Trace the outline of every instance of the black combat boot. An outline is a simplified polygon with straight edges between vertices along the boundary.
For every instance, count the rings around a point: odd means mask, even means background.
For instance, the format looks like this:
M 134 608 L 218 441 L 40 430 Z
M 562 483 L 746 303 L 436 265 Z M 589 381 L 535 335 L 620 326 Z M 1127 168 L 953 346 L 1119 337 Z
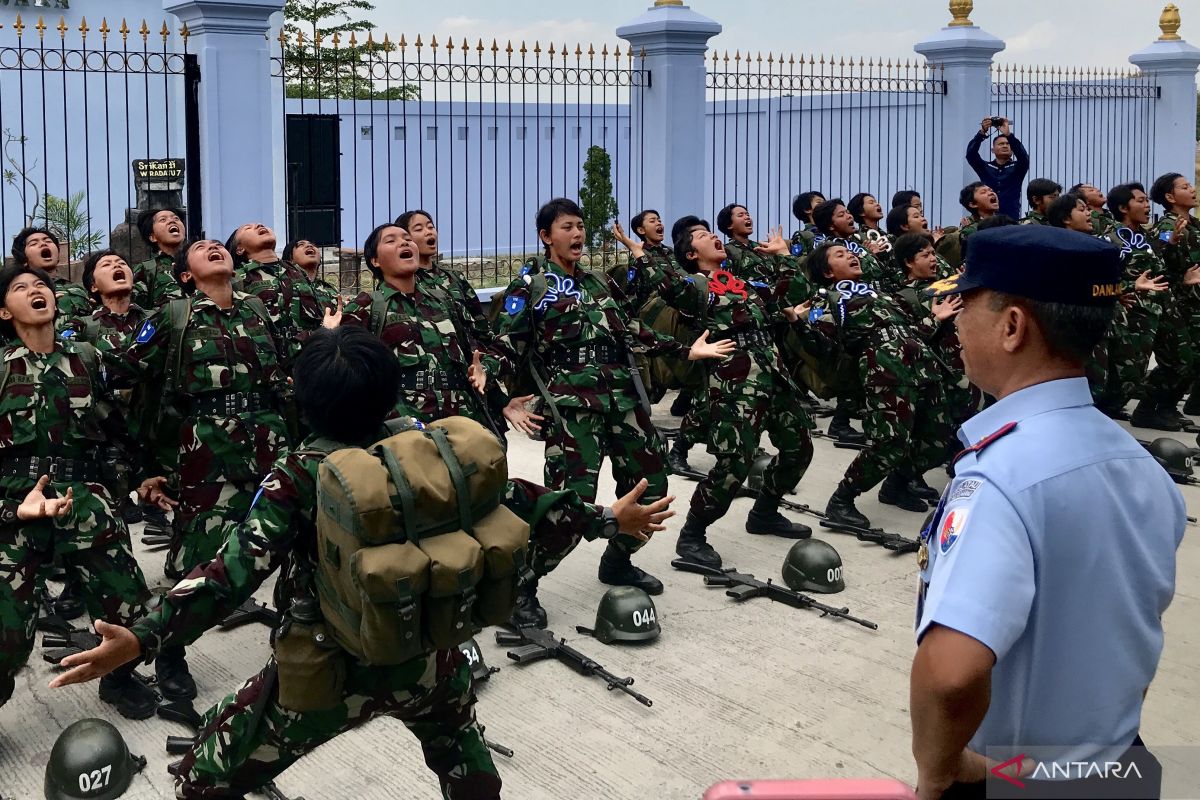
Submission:
M 850 425 L 849 416 L 840 410 L 832 415 L 827 432 L 829 436 L 847 444 L 864 444 L 866 440 L 865 434 L 854 429 Z
M 156 505 L 152 504 L 142 504 L 141 509 L 142 517 L 147 527 L 144 533 L 159 532 L 163 534 L 169 534 L 171 529 L 171 524 L 163 510 Z
M 1176 416 L 1159 408 L 1157 404 L 1149 400 L 1143 399 L 1136 406 L 1131 416 L 1130 423 L 1134 427 L 1172 432 L 1181 430 L 1182 426 Z
M 864 528 L 870 528 L 870 521 L 853 505 L 858 493 L 847 487 L 843 481 L 838 487 L 828 502 L 825 512 L 829 521 Z
M 1183 413 L 1190 417 L 1200 416 L 1200 384 L 1194 384 L 1191 389 L 1182 409 Z
M 159 701 L 158 694 L 133 674 L 137 661 L 124 665 L 99 680 L 99 697 L 103 702 L 113 705 L 121 715 L 129 719 L 138 720 L 147 719 L 155 714 Z
M 534 627 L 543 629 L 547 627 L 547 614 L 537 598 L 538 577 L 527 581 L 523 581 L 519 587 L 516 605 L 509 621 L 510 625 L 517 628 L 528 627 Z
M 52 602 L 54 614 L 65 620 L 73 620 L 79 618 L 84 613 L 85 607 L 81 594 L 81 587 L 77 576 L 67 573 L 63 590 Z
M 885 478 L 878 492 L 878 499 L 880 503 L 896 506 L 904 510 L 916 512 L 924 512 L 928 510 L 928 504 L 911 490 L 906 479 L 896 473 L 892 473 Z
M 131 525 L 139 523 L 143 521 L 143 515 L 140 506 L 136 503 L 126 500 L 121 507 L 121 515 L 123 520 L 127 525 Z
M 911 492 L 922 499 L 932 503 L 934 503 L 940 499 L 941 493 L 932 487 L 925 481 L 923 476 L 917 476 L 909 479 L 908 485 Z
M 692 392 L 686 389 L 682 389 L 669 407 L 671 415 L 678 417 L 683 417 L 691 410 L 694 400 Z
M 610 541 L 598 567 L 598 578 L 603 584 L 619 586 L 632 586 L 641 589 L 650 595 L 659 595 L 665 589 L 661 581 L 631 563 L 630 554 L 620 550 Z
M 683 474 L 695 472 L 695 471 L 688 461 L 688 453 L 690 449 L 690 444 L 682 435 L 678 435 L 675 439 L 667 455 L 668 468 L 675 474 Z
M 679 535 L 676 546 L 676 553 L 683 560 L 715 569 L 720 569 L 722 565 L 721 557 L 706 540 L 706 525 L 699 520 L 690 512 Z
M 193 700 L 197 695 L 197 688 L 188 668 L 183 647 L 170 647 L 162 649 L 156 657 L 155 664 L 158 687 L 164 698 L 171 701 Z
M 745 523 L 746 532 L 758 535 L 773 535 L 788 539 L 803 539 L 811 537 L 812 529 L 808 526 L 790 521 L 778 511 L 780 498 L 770 496 L 763 492 L 758 495 Z

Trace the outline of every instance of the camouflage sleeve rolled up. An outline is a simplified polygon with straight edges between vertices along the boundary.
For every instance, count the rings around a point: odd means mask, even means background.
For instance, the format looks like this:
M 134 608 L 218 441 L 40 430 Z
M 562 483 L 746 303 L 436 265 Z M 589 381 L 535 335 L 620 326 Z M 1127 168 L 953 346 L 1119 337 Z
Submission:
M 292 453 L 276 461 L 255 497 L 245 521 L 229 528 L 225 541 L 213 560 L 194 569 L 167 594 L 158 608 L 131 628 L 142 644 L 142 656 L 148 661 L 164 646 L 189 645 L 243 603 L 290 556 L 299 557 L 298 539 L 315 544 L 316 470 L 321 458 Z
M 570 541 L 580 530 L 588 541 L 601 537 L 603 530 L 602 507 L 583 501 L 574 490 L 552 490 L 542 485 L 519 479 L 509 479 L 503 504 L 530 525 L 532 537 L 549 549 L 553 549 L 555 540 Z

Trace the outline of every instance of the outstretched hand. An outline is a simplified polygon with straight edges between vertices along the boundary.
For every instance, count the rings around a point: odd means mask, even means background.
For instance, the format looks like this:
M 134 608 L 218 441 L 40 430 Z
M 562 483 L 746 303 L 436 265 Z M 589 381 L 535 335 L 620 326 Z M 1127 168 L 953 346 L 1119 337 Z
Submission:
M 754 248 L 755 252 L 761 255 L 786 255 L 790 252 L 787 241 L 783 238 L 782 226 L 778 226 L 771 230 L 768 239 L 765 243 L 760 244 Z
M 627 534 L 642 541 L 649 540 L 649 532 L 664 530 L 663 522 L 676 514 L 668 508 L 674 500 L 674 496 L 669 496 L 648 504 L 643 505 L 638 502 L 648 487 L 648 481 L 643 478 L 632 490 L 614 502 L 611 507 L 617 521 L 620 532 Z
M 1152 277 L 1148 269 L 1140 274 L 1135 281 L 1134 287 L 1136 291 L 1144 292 L 1159 291 L 1167 291 L 1169 288 L 1169 283 L 1165 277 Z
M 45 489 L 49 482 L 49 476 L 43 475 L 38 480 L 34 487 L 26 496 L 17 509 L 17 516 L 19 520 L 32 520 L 58 518 L 65 516 L 70 513 L 73 507 L 73 488 L 68 488 L 64 496 L 60 498 L 46 498 Z
M 487 381 L 487 373 L 482 364 L 482 354 L 480 350 L 476 349 L 473 353 L 472 361 L 468 368 L 468 380 L 473 388 L 481 395 L 485 392 Z
M 632 258 L 635 260 L 643 257 L 644 253 L 644 247 L 641 242 L 635 241 L 628 236 L 624 231 L 620 223 L 614 220 L 612 231 L 614 238 L 630 251 Z
M 952 318 L 959 313 L 962 307 L 962 300 L 960 295 L 951 295 L 935 298 L 931 305 L 931 310 L 934 316 L 940 323 Z
M 727 339 L 712 343 L 708 342 L 709 331 L 705 330 L 694 342 L 688 352 L 688 360 L 695 360 L 724 358 L 732 354 L 736 349 L 734 343 Z
M 55 677 L 49 684 L 49 688 L 59 688 L 68 685 L 87 682 L 104 676 L 141 655 L 141 645 L 135 634 L 127 628 L 97 620 L 95 624 L 96 633 L 102 637 L 101 643 L 95 648 L 66 657 L 60 662 L 61 666 L 71 668 Z
M 534 395 L 529 395 L 512 398 L 502 411 L 503 416 L 513 428 L 529 436 L 534 436 L 542 428 L 538 423 L 543 421 L 544 417 L 527 410 L 526 404 L 534 399 Z
M 781 309 L 787 321 L 793 323 L 807 318 L 811 310 L 811 300 L 791 307 L 785 307 Z
M 344 306 L 344 299 L 339 295 L 336 301 L 336 307 L 325 307 L 322 325 L 325 329 L 335 329 L 341 325 Z
M 171 499 L 165 492 L 167 480 L 165 476 L 155 476 L 144 480 L 137 490 L 139 501 L 145 504 L 152 504 L 164 511 L 170 511 L 179 505 L 178 501 Z
M 1192 265 L 1185 273 L 1183 279 L 1183 285 L 1195 285 L 1200 284 L 1200 265 Z

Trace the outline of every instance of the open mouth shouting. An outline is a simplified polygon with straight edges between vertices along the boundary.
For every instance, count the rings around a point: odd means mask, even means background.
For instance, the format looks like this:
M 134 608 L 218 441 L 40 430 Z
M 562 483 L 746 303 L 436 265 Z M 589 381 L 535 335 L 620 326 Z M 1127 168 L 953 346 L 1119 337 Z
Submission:
M 318 254 L 317 248 L 314 245 L 310 244 L 304 248 L 303 253 L 309 256 L 317 256 Z
M 40 311 L 45 310 L 51 307 L 48 298 L 42 293 L 38 293 L 31 296 L 30 303 L 30 308 L 36 311 Z

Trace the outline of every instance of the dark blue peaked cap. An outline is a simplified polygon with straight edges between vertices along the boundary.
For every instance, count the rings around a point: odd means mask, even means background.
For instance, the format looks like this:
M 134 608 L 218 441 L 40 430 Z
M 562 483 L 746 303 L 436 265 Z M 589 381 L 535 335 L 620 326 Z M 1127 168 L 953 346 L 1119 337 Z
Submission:
M 927 295 L 936 297 L 962 293 L 973 289 L 984 288 L 1037 301 L 1074 305 L 1106 305 L 1116 302 L 1121 293 L 1122 265 L 1118 248 L 1107 242 L 1087 234 L 1043 225 L 1011 225 L 977 232 L 970 237 L 965 272 L 930 284 L 926 291 Z

